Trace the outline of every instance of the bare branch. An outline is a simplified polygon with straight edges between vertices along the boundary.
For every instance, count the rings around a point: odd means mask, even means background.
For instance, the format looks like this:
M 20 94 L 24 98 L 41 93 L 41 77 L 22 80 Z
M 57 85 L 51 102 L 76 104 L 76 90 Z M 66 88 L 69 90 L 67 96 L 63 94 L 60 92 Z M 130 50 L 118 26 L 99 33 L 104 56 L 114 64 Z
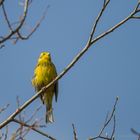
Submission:
M 24 122 L 28 123 L 32 121 L 32 120 L 40 109 L 41 109 L 42 106 L 41 105 L 37 108 L 36 109 L 29 119 Z
M 114 139 L 114 136 L 116 124 L 115 114 L 116 106 L 118 101 L 118 97 L 116 97 L 115 103 L 113 107 L 113 109 L 110 116 L 106 115 L 109 117 L 105 119 L 105 122 L 99 133 L 96 137 L 90 138 L 89 139 L 89 140 L 93 140 L 101 138 L 101 139 L 112 140 Z M 108 126 L 112 119 L 113 119 L 113 129 L 110 137 L 106 136 L 104 136 L 102 135 L 106 127 Z
M 74 124 L 72 124 L 73 130 L 74 140 L 78 140 L 76 130 Z
M 4 5 L 3 3 L 2 8 L 5 19 L 6 22 L 10 30 L 10 32 L 13 32 L 13 30 L 11 26 L 10 22 L 8 18 L 7 13 L 5 9 Z
M 106 8 L 110 1 L 111 0 L 104 0 L 103 6 L 98 16 L 97 17 L 93 26 L 89 40 L 89 45 L 91 43 L 93 36 L 95 32 L 100 19 L 101 19 L 102 16 Z M 90 45 L 89 46 L 90 48 Z
M 38 22 L 27 36 L 25 36 L 21 35 L 20 31 L 17 32 L 18 35 L 20 39 L 25 40 L 29 39 L 32 35 L 39 27 L 43 20 L 45 19 L 49 6 L 47 6 L 45 11 L 44 12 L 42 16 Z
M 119 98 L 117 97 L 116 96 L 115 104 L 114 104 L 112 112 L 109 118 L 105 123 L 104 126 L 106 127 L 108 125 L 112 118 L 116 109 L 116 106 Z
M 35 109 L 35 110 L 29 119 L 25 121 L 26 116 L 24 115 L 26 114 L 22 115 L 22 113 L 19 113 L 18 115 L 19 119 L 18 120 L 20 123 L 19 124 L 20 126 L 19 127 L 13 135 L 12 137 L 16 137 L 17 140 L 20 139 L 18 140 L 24 139 L 25 136 L 30 132 L 31 128 L 25 127 L 23 125 L 23 121 L 26 125 L 29 121 L 31 123 L 33 121 L 32 126 L 35 128 L 40 128 L 44 126 L 40 125 L 39 124 L 41 120 L 42 119 L 34 121 L 33 120 L 34 118 L 38 111 L 40 110 L 41 106 L 39 106 L 39 107 Z M 20 106 L 20 101 L 18 95 L 17 97 L 16 101 L 17 99 L 17 105 L 19 109 Z M 18 119 L 14 119 L 16 120 Z
M 140 19 L 140 16 L 133 16 L 132 18 L 136 19 Z
M 9 104 L 8 104 L 2 108 L 0 108 L 0 114 L 4 111 L 9 107 Z
M 23 25 L 27 15 L 28 10 L 29 0 L 25 0 L 24 8 L 23 15 L 21 19 L 20 23 L 15 30 L 11 31 L 10 34 L 8 34 L 5 38 L 4 36 L 2 40 L 0 40 L 0 44 L 1 44 L 7 40 L 18 31 L 19 31 L 19 30 L 22 26 Z
M 140 140 L 140 133 L 135 130 L 136 129 L 131 128 L 131 132 L 136 135 L 138 136 L 138 140 Z
M 23 127 L 24 126 L 20 125 L 19 130 L 19 136 L 22 137 L 23 131 Z M 18 95 L 16 99 L 17 101 L 17 106 L 19 109 L 20 105 L 20 101 Z M 20 121 L 24 120 L 22 118 L 22 114 L 20 112 L 18 115 Z
M 6 127 L 5 137 L 4 135 L 4 140 L 7 140 L 8 132 L 8 124 Z
M 15 122 L 19 124 L 32 130 L 48 138 L 52 140 L 56 140 L 56 139 L 46 133 L 45 133 L 41 131 L 36 128 L 34 127 L 36 127 L 35 123 L 31 125 L 29 125 L 16 119 L 13 119 L 13 122 Z
M 140 8 L 139 10 L 140 6 L 139 8 L 140 4 L 140 1 L 138 1 L 138 3 L 134 10 L 135 13 L 139 12 Z
M 113 128 L 112 133 L 110 139 L 113 140 L 114 140 L 114 136 L 116 127 L 116 118 L 114 113 L 113 124 Z
M 20 105 L 20 101 L 18 95 L 16 99 L 17 103 L 17 106 L 19 109 Z M 21 113 L 19 113 L 18 116 L 19 116 L 19 120 L 22 121 Z
M 109 34 L 117 29 L 129 20 L 132 19 L 136 19 L 135 16 L 139 11 L 140 13 L 140 10 L 136 9 L 139 7 L 140 3 L 138 3 L 136 7 L 132 12 L 132 13 L 129 14 L 128 17 L 127 17 L 123 20 L 111 28 L 107 31 L 101 34 L 95 38 L 93 39 L 92 40 L 90 45 L 94 44 L 95 43 L 99 40 L 103 38 Z
M 31 30 L 28 34 L 29 35 L 23 36 L 21 33 L 22 28 L 25 26 L 25 21 L 27 17 L 29 6 L 32 2 L 32 0 L 25 0 L 24 5 L 23 3 L 24 7 L 23 14 L 18 22 L 16 22 L 16 26 L 15 28 L 11 28 L 13 27 L 13 23 L 10 23 L 10 21 L 8 17 L 7 12 L 5 8 L 4 3 L 0 1 L 0 7 L 2 4 L 2 9 L 5 20 L 8 26 L 9 33 L 7 35 L 0 37 L 0 42 L 1 46 L 0 49 L 6 46 L 4 45 L 2 44 L 8 40 L 13 40 L 14 43 L 16 43 L 19 39 L 24 40 L 26 40 L 30 38 L 36 30 L 37 30 L 44 19 L 46 15 L 47 11 L 49 7 L 48 5 L 45 10 L 45 11 L 40 19 L 36 24 Z

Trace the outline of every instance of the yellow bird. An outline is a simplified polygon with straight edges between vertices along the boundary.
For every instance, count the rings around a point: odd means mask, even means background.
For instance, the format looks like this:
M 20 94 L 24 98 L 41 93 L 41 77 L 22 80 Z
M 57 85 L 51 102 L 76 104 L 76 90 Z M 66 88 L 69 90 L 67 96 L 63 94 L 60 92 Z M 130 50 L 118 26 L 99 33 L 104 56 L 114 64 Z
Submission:
M 54 64 L 52 63 L 50 53 L 46 52 L 42 52 L 39 57 L 36 67 L 34 71 L 34 75 L 32 80 L 32 84 L 34 87 L 36 92 L 37 92 L 42 89 L 42 87 L 46 86 L 47 85 L 53 80 L 54 80 L 57 75 L 56 69 Z M 52 103 L 54 94 L 55 94 L 55 99 L 57 102 L 58 92 L 58 82 L 57 82 L 50 87 L 42 94 L 41 95 L 40 97 L 44 105 L 45 103 L 46 107 L 46 123 L 50 122 L 50 123 L 54 122 L 53 113 Z

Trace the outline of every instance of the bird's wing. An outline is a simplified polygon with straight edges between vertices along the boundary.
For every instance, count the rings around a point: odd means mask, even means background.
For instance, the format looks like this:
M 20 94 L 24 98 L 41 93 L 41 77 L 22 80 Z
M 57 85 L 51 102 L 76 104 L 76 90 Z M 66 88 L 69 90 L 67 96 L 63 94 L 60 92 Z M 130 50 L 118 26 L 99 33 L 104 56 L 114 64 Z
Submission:
M 58 94 L 58 81 L 57 81 L 54 86 L 55 98 L 56 103 L 57 102 Z M 52 62 L 55 72 L 55 78 L 57 75 L 57 71 L 55 66 Z
M 57 103 L 58 93 L 58 80 L 55 84 L 54 91 L 55 89 L 55 100 Z

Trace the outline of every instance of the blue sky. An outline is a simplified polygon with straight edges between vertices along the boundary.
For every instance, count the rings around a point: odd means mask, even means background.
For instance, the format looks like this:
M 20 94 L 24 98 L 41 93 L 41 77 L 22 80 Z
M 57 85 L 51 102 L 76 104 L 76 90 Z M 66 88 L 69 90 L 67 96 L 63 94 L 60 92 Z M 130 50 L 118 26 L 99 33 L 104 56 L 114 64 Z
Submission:
M 139 20 L 131 20 L 115 31 L 92 46 L 88 51 L 74 66 L 59 82 L 59 95 L 57 104 L 54 101 L 54 111 L 55 123 L 48 126 L 42 130 L 48 133 L 58 139 L 69 140 L 73 138 L 71 123 L 74 123 L 77 130 L 78 137 L 80 140 L 84 140 L 92 136 L 96 136 L 103 124 L 107 112 L 111 110 L 117 95 L 119 99 L 116 112 L 116 119 L 117 123 L 116 128 L 116 138 L 119 140 L 124 139 L 131 140 L 137 138 L 131 133 L 130 128 L 134 128 L 140 132 L 140 113 L 139 109 L 140 89 L 139 82 L 140 84 L 140 68 L 139 63 L 140 57 L 139 53 L 140 51 L 139 44 L 140 22 Z M 6 47 L 0 50 L 0 62 L 1 66 L 0 73 L 0 96 L 1 100 L 0 105 L 1 107 L 8 103 L 11 105 L 0 117 L 1 122 L 17 108 L 16 100 L 16 96 L 20 96 L 21 104 L 34 95 L 34 90 L 31 84 L 31 80 L 33 75 L 33 71 L 39 54 L 43 51 L 48 51 L 51 53 L 52 59 L 57 68 L 59 74 L 71 61 L 75 56 L 85 45 L 89 36 L 92 25 L 102 5 L 102 0 L 87 0 L 78 1 L 73 0 L 69 1 L 65 0 L 56 1 L 52 0 L 34 1 L 29 10 L 29 16 L 27 19 L 27 27 L 32 27 L 42 14 L 46 6 L 50 5 L 45 19 L 42 23 L 40 27 L 30 39 L 26 41 L 20 41 L 15 45 L 10 42 L 5 43 Z M 103 16 L 97 29 L 96 35 L 98 35 L 104 31 L 105 31 L 123 19 L 132 11 L 136 4 L 137 0 L 130 1 L 126 0 L 112 0 Z M 7 2 L 5 6 L 10 12 L 11 20 L 14 21 L 16 16 L 22 12 L 22 7 L 15 3 L 12 4 L 20 9 L 14 8 Z M 39 99 L 37 99 L 25 110 L 28 115 L 30 115 L 31 111 L 38 107 L 41 103 Z M 27 139 L 38 139 L 45 140 L 46 138 L 34 132 L 27 136 Z M 44 117 L 45 108 L 42 108 L 36 118 Z M 3 20 L 0 24 L 2 33 L 5 33 L 6 29 Z M 15 123 L 12 123 L 9 129 L 15 127 Z

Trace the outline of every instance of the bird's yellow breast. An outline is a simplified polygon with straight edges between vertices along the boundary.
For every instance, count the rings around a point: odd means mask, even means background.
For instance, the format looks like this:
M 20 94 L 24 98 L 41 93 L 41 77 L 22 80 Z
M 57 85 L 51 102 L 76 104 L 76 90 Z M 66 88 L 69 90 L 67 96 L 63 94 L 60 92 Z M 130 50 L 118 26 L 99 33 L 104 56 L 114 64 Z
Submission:
M 55 68 L 53 64 L 49 63 L 48 64 L 46 63 L 47 64 L 42 64 L 37 66 L 35 69 L 34 74 L 35 76 L 32 81 L 33 86 L 37 87 L 37 88 L 41 86 L 44 86 L 50 83 L 56 76 L 57 75 L 56 72 Z

